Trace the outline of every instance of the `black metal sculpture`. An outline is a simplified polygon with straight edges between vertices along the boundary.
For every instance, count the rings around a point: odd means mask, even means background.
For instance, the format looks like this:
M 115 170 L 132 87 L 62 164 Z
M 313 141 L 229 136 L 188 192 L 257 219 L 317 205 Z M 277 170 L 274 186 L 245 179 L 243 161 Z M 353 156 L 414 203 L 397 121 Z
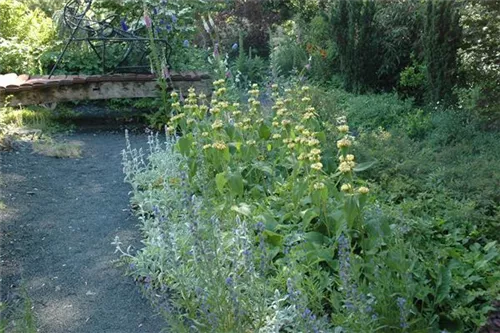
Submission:
M 74 42 L 86 42 L 94 52 L 101 62 L 102 74 L 118 72 L 145 72 L 150 70 L 151 66 L 147 65 L 141 65 L 149 53 L 148 43 L 153 42 L 161 46 L 164 51 L 166 64 L 169 65 L 169 59 L 172 49 L 167 39 L 159 38 L 149 38 L 145 26 L 139 26 L 140 19 L 136 21 L 135 25 L 129 28 L 117 27 L 119 18 L 115 13 L 99 21 L 92 19 L 90 15 L 91 12 L 92 0 L 71 0 L 65 4 L 63 11 L 63 24 L 71 31 L 70 36 L 66 42 L 62 51 L 52 69 L 49 75 L 49 78 L 53 75 L 65 54 L 70 44 Z M 109 48 L 108 45 L 115 43 L 119 43 L 123 45 L 123 54 L 113 63 L 107 63 L 106 53 Z M 136 66 L 126 65 L 131 56 L 136 51 Z

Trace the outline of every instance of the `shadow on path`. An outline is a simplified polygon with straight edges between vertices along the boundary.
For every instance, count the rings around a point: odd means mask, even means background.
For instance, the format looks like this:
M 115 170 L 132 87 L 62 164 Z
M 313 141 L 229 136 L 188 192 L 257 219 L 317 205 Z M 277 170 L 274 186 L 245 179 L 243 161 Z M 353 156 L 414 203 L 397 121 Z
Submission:
M 111 244 L 117 234 L 125 245 L 138 244 L 139 232 L 136 227 L 137 221 L 128 211 L 128 185 L 123 183 L 121 164 L 121 151 L 125 145 L 123 133 L 102 132 L 98 133 L 79 133 L 71 135 L 69 139 L 83 142 L 83 156 L 79 159 L 59 159 L 32 154 L 30 150 L 14 152 L 1 152 L 1 187 L 0 198 L 8 209 L 0 211 L 0 222 L 1 300 L 8 301 L 19 293 L 19 285 L 22 280 L 33 303 L 39 332 L 62 333 L 90 332 L 95 333 L 159 332 L 164 325 L 162 318 L 157 316 L 131 279 L 123 275 L 123 269 L 117 268 L 114 262 L 118 257 Z M 137 142 L 142 139 L 138 137 L 132 141 Z

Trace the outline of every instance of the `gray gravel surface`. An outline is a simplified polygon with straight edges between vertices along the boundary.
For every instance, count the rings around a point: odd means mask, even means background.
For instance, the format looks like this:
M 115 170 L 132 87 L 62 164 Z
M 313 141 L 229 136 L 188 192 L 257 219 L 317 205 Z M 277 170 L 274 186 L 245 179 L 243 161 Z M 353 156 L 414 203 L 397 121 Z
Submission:
M 60 159 L 33 154 L 30 149 L 11 152 L 1 152 L 0 198 L 7 208 L 0 210 L 0 224 L 1 300 L 8 303 L 19 297 L 21 284 L 25 288 L 33 303 L 39 332 L 61 333 L 86 332 L 124 333 L 131 332 L 159 333 L 165 324 L 142 296 L 138 287 L 130 277 L 124 276 L 124 269 L 116 266 L 118 255 L 114 253 L 113 239 L 118 235 L 124 244 L 140 244 L 136 218 L 132 216 L 128 208 L 128 185 L 123 182 L 120 154 L 125 145 L 123 132 L 84 133 L 80 132 L 64 138 L 83 142 L 83 156 L 78 159 Z M 133 138 L 133 142 L 145 142 L 145 135 Z

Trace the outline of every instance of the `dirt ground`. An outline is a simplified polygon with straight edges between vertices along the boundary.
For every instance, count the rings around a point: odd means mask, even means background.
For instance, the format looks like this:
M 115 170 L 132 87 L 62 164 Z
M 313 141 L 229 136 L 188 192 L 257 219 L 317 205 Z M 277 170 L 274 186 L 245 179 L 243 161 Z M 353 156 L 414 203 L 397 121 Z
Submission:
M 124 183 L 121 165 L 121 151 L 125 145 L 123 132 L 95 131 L 91 132 L 77 132 L 65 138 L 83 142 L 81 159 L 62 159 L 34 154 L 29 148 L 8 152 L 0 152 L 0 199 L 4 206 L 0 211 L 0 259 L 1 267 L 0 296 L 2 301 L 10 304 L 20 297 L 21 287 L 26 290 L 33 303 L 38 332 L 63 333 L 89 332 L 94 333 L 160 332 L 165 325 L 161 317 L 157 316 L 147 300 L 143 298 L 138 287 L 131 278 L 124 275 L 124 268 L 116 266 L 116 261 L 119 257 L 111 243 L 117 235 L 127 248 L 128 244 L 140 245 L 136 218 L 131 214 L 128 204 L 128 185 Z M 133 138 L 133 142 L 145 142 L 146 137 L 138 136 Z

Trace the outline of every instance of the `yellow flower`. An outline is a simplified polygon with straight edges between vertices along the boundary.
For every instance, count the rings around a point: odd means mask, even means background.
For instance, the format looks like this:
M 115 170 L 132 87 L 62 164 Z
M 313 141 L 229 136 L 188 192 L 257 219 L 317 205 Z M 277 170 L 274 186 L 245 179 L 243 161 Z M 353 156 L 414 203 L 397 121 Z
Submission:
M 172 104 L 172 108 L 175 109 L 180 109 L 180 104 L 179 102 L 175 102 L 173 103 Z
M 195 120 L 191 118 L 188 118 L 190 119 L 186 119 L 188 120 L 186 121 L 188 125 L 189 125 L 195 122 Z
M 311 150 L 311 154 L 314 155 L 319 155 L 321 154 L 321 150 L 316 148 L 315 148 Z
M 303 86 L 302 85 L 301 90 L 305 92 L 308 91 L 309 91 L 310 87 L 309 89 L 309 86 Z
M 208 110 L 208 106 L 206 105 L 202 105 L 198 108 L 203 112 L 209 111 Z
M 246 141 L 246 144 L 250 146 L 252 146 L 256 144 L 256 141 L 254 140 L 250 140 Z
M 310 112 L 308 112 L 303 115 L 303 119 L 306 120 L 313 118 L 315 116 L 314 113 Z
M 299 133 L 300 132 L 304 131 L 305 127 L 302 125 L 297 125 L 296 127 L 295 125 L 295 131 L 296 129 Z
M 285 91 L 285 93 L 291 93 L 292 90 L 290 88 L 286 88 Z
M 253 90 L 249 90 L 248 92 L 251 96 L 256 97 L 258 97 L 259 93 L 259 90 L 257 89 L 251 89 Z
M 220 97 L 221 96 L 225 93 L 226 93 L 226 88 L 222 87 L 223 88 L 220 88 L 215 92 L 216 96 Z
M 341 171 L 343 173 L 347 173 L 352 171 L 352 166 L 353 168 L 352 162 L 341 162 L 339 166 L 339 171 Z
M 369 193 L 369 188 L 364 186 L 360 187 L 359 187 L 357 191 L 359 191 L 357 192 L 361 194 L 365 194 Z
M 190 87 L 188 90 L 189 93 L 194 93 L 195 92 L 195 88 L 194 87 Z
M 341 191 L 344 192 L 350 192 L 352 189 L 352 185 L 350 184 L 343 184 L 341 187 Z
M 280 108 L 277 112 L 276 114 L 279 116 L 281 116 L 285 115 L 285 114 L 287 110 L 286 108 Z
M 206 94 L 202 93 L 200 93 L 198 97 L 200 99 L 205 99 L 207 97 Z
M 227 146 L 224 142 L 220 141 L 215 143 L 214 144 L 213 142 L 212 147 L 218 150 L 223 150 L 227 148 Z
M 272 135 L 272 139 L 280 139 L 281 138 L 281 134 L 275 133 L 277 134 L 274 134 Z
M 308 129 L 304 129 L 302 133 L 304 136 L 309 136 L 311 133 Z
M 223 122 L 221 120 L 217 119 L 218 120 L 215 120 L 211 127 L 213 128 L 211 129 L 219 129 L 223 127 Z
M 185 115 L 184 113 L 179 113 L 181 114 L 176 115 L 171 118 L 172 123 L 173 122 L 179 119 L 181 119 L 186 116 Z
M 218 114 L 222 111 L 221 110 L 219 107 L 215 107 L 211 109 L 211 113 L 214 114 Z
M 284 106 L 284 101 L 282 99 L 278 99 L 275 104 L 276 107 L 279 108 L 280 108 Z
M 350 147 L 352 143 L 348 138 L 342 138 L 342 139 L 337 141 L 337 146 L 340 150 L 342 148 Z
M 217 106 L 221 108 L 227 108 L 229 106 L 228 102 L 224 101 L 222 101 L 218 103 Z
M 306 110 L 308 112 L 313 112 L 314 113 L 315 112 L 315 108 L 311 106 L 309 107 L 307 107 Z
M 325 184 L 321 182 L 318 182 L 314 184 L 313 187 L 316 190 L 320 190 L 325 188 Z
M 243 123 L 247 124 L 251 123 L 251 119 L 249 118 L 245 118 L 244 120 L 243 118 Z
M 310 154 L 308 156 L 310 161 L 315 162 L 319 162 L 321 160 L 321 156 L 320 155 L 316 155 Z
M 237 110 L 232 113 L 234 115 L 232 116 L 236 116 L 235 117 L 240 115 L 241 113 L 242 112 Z
M 260 101 L 255 100 L 251 102 L 251 104 L 253 107 L 257 107 L 261 105 Z
M 351 154 L 347 154 L 346 156 L 346 160 L 349 161 L 353 161 L 355 160 L 355 156 Z
M 298 156 L 298 160 L 305 160 L 307 157 L 308 156 L 304 153 L 302 153 Z
M 290 125 L 291 121 L 287 119 L 283 119 L 285 120 L 282 120 L 281 124 L 284 126 Z
M 321 162 L 318 162 L 311 165 L 312 170 L 313 169 L 319 171 L 322 169 L 323 165 Z
M 272 124 L 273 127 L 278 127 L 279 125 L 280 124 L 276 121 L 273 121 Z
M 215 86 L 221 86 L 225 84 L 225 80 L 223 79 L 219 79 L 221 80 L 214 81 L 213 84 Z
M 338 129 L 340 133 L 347 133 L 349 130 L 349 126 L 347 125 L 341 125 L 336 128 Z
M 172 91 L 170 95 L 171 95 L 172 98 L 177 98 L 178 97 L 178 93 L 174 91 Z
M 294 149 L 295 148 L 295 144 L 293 143 L 289 143 L 288 146 L 289 149 Z
M 273 84 L 272 83 L 271 88 L 274 90 L 278 89 L 278 85 L 277 84 Z
M 240 107 L 240 104 L 236 102 L 232 104 L 233 107 L 238 108 Z
M 292 99 L 290 98 L 288 98 L 283 101 L 287 104 L 290 104 L 292 101 Z
M 249 125 L 245 125 L 241 128 L 244 130 L 246 130 L 250 129 L 251 126 Z
M 252 89 L 258 89 L 258 84 L 254 83 L 253 85 L 252 83 L 252 87 L 251 85 Z
M 209 135 L 209 133 L 207 132 L 202 132 L 201 136 L 202 134 L 202 137 L 208 137 Z
M 175 130 L 175 128 L 171 126 L 168 126 L 167 129 L 168 134 L 169 133 L 173 133 Z
M 311 100 L 311 98 L 310 98 L 306 96 L 307 97 L 304 97 L 300 100 L 305 103 L 312 101 Z
M 208 144 L 207 144 L 203 146 L 203 150 L 206 150 L 212 147 L 212 145 Z
M 307 141 L 307 145 L 310 146 L 320 145 L 318 144 L 320 143 L 319 140 L 315 139 L 310 139 Z

